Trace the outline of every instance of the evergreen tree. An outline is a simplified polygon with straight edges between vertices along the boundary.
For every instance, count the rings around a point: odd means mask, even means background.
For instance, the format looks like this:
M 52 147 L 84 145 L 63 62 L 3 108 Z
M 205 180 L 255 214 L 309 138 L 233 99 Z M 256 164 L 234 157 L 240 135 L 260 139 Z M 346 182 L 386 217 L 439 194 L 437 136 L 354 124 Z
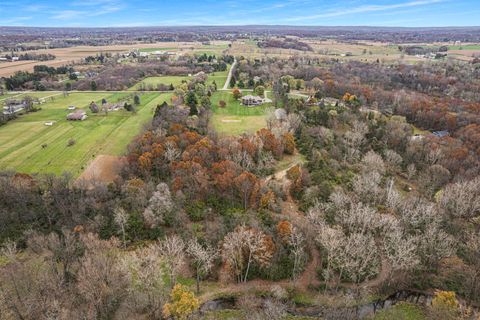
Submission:
M 135 95 L 134 98 L 134 104 L 136 105 L 140 105 L 140 97 L 137 95 Z
M 197 115 L 198 113 L 197 104 L 198 102 L 195 94 L 193 91 L 189 91 L 186 96 L 185 101 L 187 106 L 188 105 L 190 108 L 190 115 Z

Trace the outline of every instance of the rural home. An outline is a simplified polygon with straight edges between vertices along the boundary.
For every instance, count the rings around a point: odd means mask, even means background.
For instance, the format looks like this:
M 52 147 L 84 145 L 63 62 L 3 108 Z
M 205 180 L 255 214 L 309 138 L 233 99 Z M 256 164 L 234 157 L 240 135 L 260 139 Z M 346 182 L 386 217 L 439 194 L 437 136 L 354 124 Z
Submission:
M 67 120 L 74 121 L 82 121 L 86 119 L 87 117 L 87 115 L 85 111 L 81 110 L 78 110 L 74 112 L 67 115 Z
M 321 99 L 321 103 L 323 103 L 325 105 L 335 106 L 339 107 L 338 106 L 342 107 L 346 105 L 340 100 L 335 98 L 330 97 L 326 97 Z
M 257 106 L 262 104 L 265 102 L 264 99 L 258 96 L 247 95 L 242 97 L 242 105 L 247 106 Z

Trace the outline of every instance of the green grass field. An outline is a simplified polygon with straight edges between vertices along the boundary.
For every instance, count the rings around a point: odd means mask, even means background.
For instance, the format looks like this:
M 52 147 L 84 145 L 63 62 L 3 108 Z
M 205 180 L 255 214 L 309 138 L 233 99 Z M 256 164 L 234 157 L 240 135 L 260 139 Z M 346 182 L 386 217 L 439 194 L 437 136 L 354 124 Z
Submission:
M 11 99 L 21 99 L 25 97 L 25 96 L 29 96 L 33 98 L 44 99 L 47 101 L 51 98 L 53 97 L 57 97 L 63 94 L 59 91 L 38 91 L 38 92 L 16 93 L 7 93 L 6 95 L 0 96 L 0 105 L 3 105 L 6 100 Z
M 156 105 L 170 98 L 170 94 L 146 93 L 141 96 L 141 105 L 137 107 L 137 114 L 121 110 L 104 114 L 93 114 L 88 110 L 88 106 L 91 101 L 101 102 L 102 97 L 113 103 L 127 96 L 128 92 L 119 93 L 73 93 L 66 97 L 60 96 L 56 97 L 54 101 L 42 105 L 42 110 L 21 116 L 5 125 L 0 127 L 0 168 L 14 170 L 27 173 L 49 173 L 60 174 L 67 171 L 77 177 L 86 166 L 98 154 L 115 155 L 121 155 L 126 151 L 126 147 L 140 131 L 143 125 L 151 119 Z M 89 117 L 84 121 L 72 122 L 66 120 L 69 104 L 86 110 Z M 72 146 L 66 145 L 70 139 L 74 139 L 76 143 Z M 44 125 L 48 121 L 54 121 L 54 125 L 50 127 Z M 47 144 L 47 148 L 42 148 L 42 144 Z
M 139 91 L 144 85 L 147 89 L 151 86 L 155 91 L 158 85 L 162 84 L 168 86 L 171 84 L 174 86 L 176 86 L 182 83 L 182 81 L 189 81 L 193 77 L 185 76 L 159 76 L 157 77 L 148 77 L 144 79 L 129 89 L 129 91 Z M 222 88 L 227 78 L 230 65 L 226 71 L 216 72 L 208 74 L 208 78 L 207 83 L 212 84 L 214 80 L 218 88 Z
M 464 45 L 458 45 L 448 46 L 448 49 L 451 50 L 480 50 L 480 44 L 466 44 Z
M 368 319 L 375 320 L 386 320 L 393 319 L 414 320 L 422 320 L 426 319 L 424 312 L 420 307 L 412 304 L 404 303 L 400 303 L 388 309 L 378 312 L 374 317 Z
M 272 104 L 266 104 L 262 106 L 252 107 L 246 107 L 241 105 L 239 101 L 235 101 L 230 91 L 221 91 L 213 94 L 211 98 L 213 115 L 211 120 L 213 128 L 220 134 L 229 135 L 238 135 L 244 133 L 253 133 L 266 126 L 265 115 L 265 110 Z M 219 102 L 222 100 L 226 102 L 226 108 L 219 108 Z
M 148 88 L 149 86 L 153 86 L 153 87 L 156 91 L 156 87 L 161 84 L 168 86 L 171 84 L 174 86 L 176 86 L 182 83 L 182 81 L 187 81 L 192 78 L 191 77 L 185 76 L 160 76 L 158 77 L 148 77 L 144 79 L 129 89 L 129 91 L 139 91 L 143 84 L 144 85 Z

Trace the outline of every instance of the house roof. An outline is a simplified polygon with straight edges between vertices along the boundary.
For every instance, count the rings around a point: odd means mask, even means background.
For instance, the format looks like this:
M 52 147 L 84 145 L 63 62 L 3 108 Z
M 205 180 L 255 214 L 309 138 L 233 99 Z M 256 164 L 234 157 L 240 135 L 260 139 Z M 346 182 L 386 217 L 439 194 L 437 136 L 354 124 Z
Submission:
M 449 131 L 445 130 L 441 131 L 438 131 L 432 132 L 433 135 L 439 138 L 443 138 L 444 137 L 449 136 Z
M 242 99 L 253 100 L 262 100 L 264 99 L 258 96 L 246 95 L 247 96 L 243 96 Z

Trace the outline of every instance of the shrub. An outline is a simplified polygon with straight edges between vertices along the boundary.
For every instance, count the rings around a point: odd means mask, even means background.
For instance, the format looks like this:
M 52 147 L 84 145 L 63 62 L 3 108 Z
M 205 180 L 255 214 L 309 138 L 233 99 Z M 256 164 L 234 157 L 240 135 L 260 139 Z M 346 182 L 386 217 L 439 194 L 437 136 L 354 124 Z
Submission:
M 197 222 L 203 220 L 205 217 L 206 209 L 207 211 L 206 204 L 202 201 L 196 201 L 186 207 L 186 211 L 189 217 L 192 221 Z
M 195 297 L 194 293 L 188 290 L 188 288 L 178 283 L 171 291 L 171 302 L 166 304 L 163 309 L 163 315 L 167 318 L 172 317 L 176 319 L 188 319 L 190 315 L 194 313 L 199 307 L 199 300 Z
M 68 147 L 72 146 L 76 144 L 76 140 L 72 138 L 68 140 L 67 145 Z

